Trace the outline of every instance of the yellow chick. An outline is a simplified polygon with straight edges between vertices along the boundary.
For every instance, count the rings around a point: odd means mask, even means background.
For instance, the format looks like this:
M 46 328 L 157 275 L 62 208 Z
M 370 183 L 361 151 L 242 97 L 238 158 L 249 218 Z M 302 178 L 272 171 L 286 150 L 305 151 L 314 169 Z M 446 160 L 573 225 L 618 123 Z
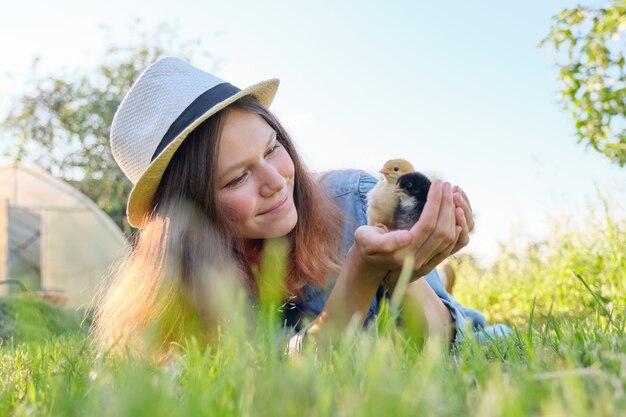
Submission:
M 397 180 L 402 175 L 411 172 L 415 170 L 411 163 L 403 159 L 393 159 L 386 162 L 380 172 L 384 177 L 370 190 L 367 196 L 368 205 L 367 210 L 368 225 L 378 226 L 388 230 L 395 228 L 394 219 L 395 209 L 399 202 L 399 194 L 394 192 Z

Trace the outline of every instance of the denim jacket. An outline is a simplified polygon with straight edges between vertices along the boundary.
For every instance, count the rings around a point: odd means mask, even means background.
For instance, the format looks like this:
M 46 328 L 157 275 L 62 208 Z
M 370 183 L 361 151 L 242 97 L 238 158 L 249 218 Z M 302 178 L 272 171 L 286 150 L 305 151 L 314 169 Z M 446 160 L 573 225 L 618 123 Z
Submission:
M 367 193 L 376 184 L 377 180 L 366 172 L 359 170 L 339 170 L 318 174 L 318 181 L 327 194 L 333 198 L 339 208 L 343 211 L 344 217 L 342 228 L 342 235 L 341 254 L 343 260 L 354 241 L 354 232 L 359 226 L 367 224 Z M 304 296 L 302 300 L 296 303 L 287 303 L 285 307 L 285 318 L 286 324 L 293 332 L 306 332 L 306 325 L 316 317 L 322 310 L 324 306 L 332 288 L 319 288 L 307 285 L 304 289 Z M 449 294 L 445 290 L 435 270 L 423 277 L 448 309 L 455 323 L 456 333 L 455 341 L 461 341 L 467 324 L 476 329 L 487 327 L 482 313 L 464 307 Z M 365 322 L 366 326 L 378 312 L 381 299 L 385 294 L 382 284 L 371 303 Z

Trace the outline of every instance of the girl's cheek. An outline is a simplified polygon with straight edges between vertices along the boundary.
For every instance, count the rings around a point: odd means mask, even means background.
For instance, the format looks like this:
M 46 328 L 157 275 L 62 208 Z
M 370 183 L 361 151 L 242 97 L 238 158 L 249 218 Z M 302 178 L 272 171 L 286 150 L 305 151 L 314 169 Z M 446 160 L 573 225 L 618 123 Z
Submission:
M 284 148 L 281 148 L 281 154 L 278 160 L 278 171 L 282 176 L 287 178 L 289 177 L 293 177 L 295 169 L 292 159 Z
M 250 198 L 250 194 L 246 193 L 230 193 L 219 198 L 220 204 L 228 208 L 238 219 L 242 220 L 250 218 L 254 212 L 254 199 Z

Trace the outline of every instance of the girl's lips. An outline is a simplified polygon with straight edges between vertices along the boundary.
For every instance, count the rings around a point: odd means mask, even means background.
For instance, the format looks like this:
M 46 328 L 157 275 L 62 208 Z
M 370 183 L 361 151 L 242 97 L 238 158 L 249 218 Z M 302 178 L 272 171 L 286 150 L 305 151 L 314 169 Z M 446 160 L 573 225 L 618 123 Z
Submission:
M 285 207 L 289 197 L 289 193 L 287 193 L 283 199 L 278 203 L 274 206 L 272 207 L 268 210 L 264 212 L 260 213 L 260 215 L 270 214 L 276 212 L 280 211 L 283 207 Z

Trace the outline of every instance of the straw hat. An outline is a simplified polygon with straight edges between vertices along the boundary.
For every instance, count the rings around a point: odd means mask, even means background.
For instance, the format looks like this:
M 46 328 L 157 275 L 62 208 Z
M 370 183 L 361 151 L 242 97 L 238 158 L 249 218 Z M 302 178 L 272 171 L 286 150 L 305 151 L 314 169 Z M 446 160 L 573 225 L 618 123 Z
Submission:
M 153 209 L 153 198 L 164 172 L 174 153 L 190 132 L 209 117 L 245 95 L 253 95 L 266 107 L 270 106 L 279 84 L 278 79 L 264 81 L 242 90 L 177 58 L 168 57 L 160 59 L 151 65 L 139 76 L 122 101 L 113 119 L 111 130 L 111 147 L 114 158 L 124 173 L 134 185 L 129 197 L 127 209 L 128 220 L 131 225 L 139 228 L 143 227 L 146 217 Z

